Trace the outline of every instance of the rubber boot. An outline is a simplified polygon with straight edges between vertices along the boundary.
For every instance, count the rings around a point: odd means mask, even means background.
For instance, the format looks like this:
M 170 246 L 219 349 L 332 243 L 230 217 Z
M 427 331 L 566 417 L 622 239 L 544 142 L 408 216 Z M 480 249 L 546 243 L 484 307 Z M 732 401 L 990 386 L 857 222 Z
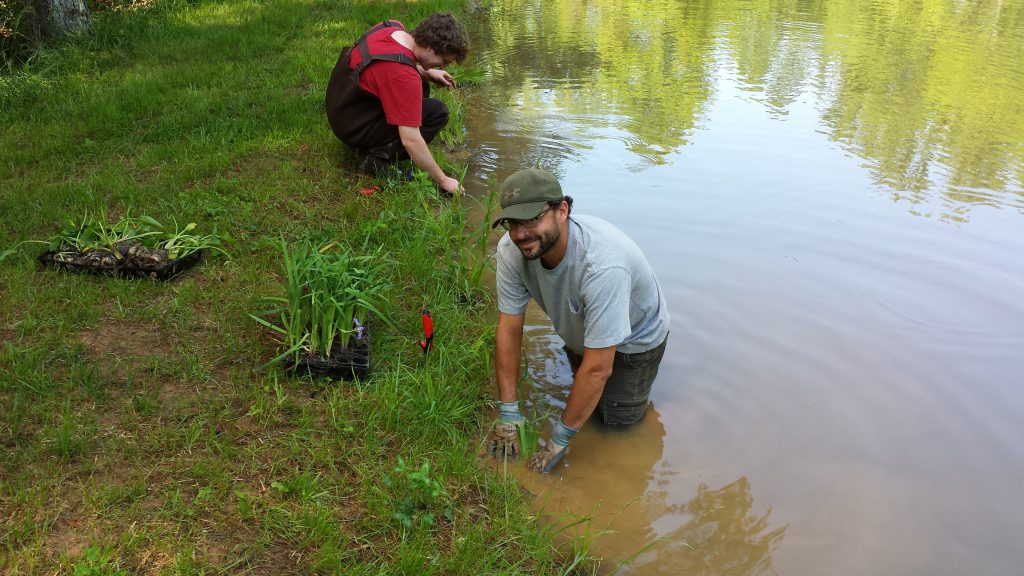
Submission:
M 400 161 L 408 159 L 408 154 L 399 139 L 390 143 L 366 150 L 360 163 L 359 170 L 364 173 L 376 177 L 395 177 L 400 181 L 407 181 L 412 179 L 414 175 L 413 169 L 399 169 L 395 164 Z
M 384 157 L 371 150 L 365 153 L 360 161 L 358 169 L 363 173 L 373 177 L 380 177 L 386 174 L 390 166 L 390 162 Z

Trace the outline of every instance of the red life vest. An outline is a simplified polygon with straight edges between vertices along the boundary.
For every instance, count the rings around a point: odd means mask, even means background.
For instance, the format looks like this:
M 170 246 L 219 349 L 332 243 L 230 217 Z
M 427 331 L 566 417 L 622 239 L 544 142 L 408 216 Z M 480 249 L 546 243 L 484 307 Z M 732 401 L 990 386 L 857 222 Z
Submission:
M 374 61 L 389 61 L 404 64 L 416 68 L 416 62 L 405 53 L 371 53 L 367 41 L 370 35 L 384 28 L 405 29 L 399 22 L 387 20 L 375 26 L 361 36 L 354 45 L 345 49 L 341 54 L 329 80 L 326 93 L 325 106 L 329 124 L 337 137 L 347 144 L 359 147 L 359 138 L 382 114 L 381 101 L 376 97 L 360 87 L 360 73 Z M 359 50 L 361 62 L 353 68 L 349 64 L 353 50 Z

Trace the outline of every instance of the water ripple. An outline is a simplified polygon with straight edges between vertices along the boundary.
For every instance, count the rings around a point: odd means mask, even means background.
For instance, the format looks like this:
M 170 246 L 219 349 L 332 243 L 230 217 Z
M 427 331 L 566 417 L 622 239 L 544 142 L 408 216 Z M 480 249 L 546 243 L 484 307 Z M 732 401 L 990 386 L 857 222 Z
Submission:
M 1020 319 L 1024 317 L 1024 301 L 1020 297 L 1024 292 L 1024 284 L 998 271 L 968 263 L 938 260 L 912 260 L 894 264 L 883 272 L 876 281 L 879 290 L 873 292 L 878 302 L 891 311 L 917 324 L 952 333 L 1013 334 L 1021 330 Z

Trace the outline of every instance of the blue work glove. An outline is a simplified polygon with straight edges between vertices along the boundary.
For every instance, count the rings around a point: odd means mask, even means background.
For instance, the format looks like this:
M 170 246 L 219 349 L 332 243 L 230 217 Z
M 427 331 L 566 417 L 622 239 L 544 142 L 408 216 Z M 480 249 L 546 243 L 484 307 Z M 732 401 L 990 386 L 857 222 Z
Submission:
M 513 401 L 509 402 L 499 402 L 499 414 L 492 432 L 489 452 L 498 460 L 516 460 L 522 452 L 520 438 L 520 429 L 525 420 L 519 409 L 518 402 Z
M 549 473 L 555 465 L 559 463 L 568 452 L 568 445 L 571 439 L 578 431 L 567 426 L 559 420 L 554 427 L 551 438 L 529 459 L 528 467 L 532 470 L 543 473 Z

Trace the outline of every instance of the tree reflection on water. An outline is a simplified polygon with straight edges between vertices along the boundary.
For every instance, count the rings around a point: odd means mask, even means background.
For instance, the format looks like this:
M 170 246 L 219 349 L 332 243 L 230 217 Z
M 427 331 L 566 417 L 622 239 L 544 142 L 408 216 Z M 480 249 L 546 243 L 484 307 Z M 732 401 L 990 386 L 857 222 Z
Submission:
M 772 554 L 783 538 L 786 526 L 769 530 L 770 509 L 761 516 L 752 513 L 753 499 L 748 478 L 742 478 L 715 490 L 701 483 L 695 498 L 676 508 L 677 512 L 685 514 L 690 518 L 683 525 L 659 537 L 632 565 L 637 573 L 678 574 L 752 575 L 774 573 L 771 562 Z
M 785 2 L 638 0 L 568 0 L 540 3 L 535 0 L 495 0 L 488 5 L 490 33 L 477 35 L 485 46 L 480 57 L 491 78 L 495 110 L 520 110 L 522 123 L 548 123 L 532 128 L 545 137 L 514 144 L 519 148 L 536 147 L 534 157 L 551 154 L 550 136 L 584 146 L 588 137 L 619 138 L 644 166 L 664 164 L 701 130 L 727 77 L 775 118 L 784 118 L 798 110 L 815 114 L 819 131 L 862 160 L 877 186 L 890 190 L 895 201 L 909 204 L 911 212 L 927 215 L 929 200 L 940 197 L 944 219 L 964 220 L 971 205 L 1012 206 L 1024 210 L 1024 118 L 1019 103 L 1024 84 L 1024 3 L 923 0 L 919 2 L 820 0 Z M 520 134 L 522 124 L 507 132 Z
M 627 428 L 609 427 L 592 418 L 576 437 L 565 465 L 551 475 L 539 475 L 515 466 L 516 478 L 529 492 L 538 495 L 537 506 L 552 526 L 567 528 L 564 533 L 582 546 L 590 545 L 593 554 L 605 558 L 600 573 L 609 573 L 626 560 L 618 574 L 680 574 L 753 575 L 772 572 L 772 555 L 781 542 L 787 526 L 770 527 L 771 508 L 760 514 L 755 511 L 750 481 L 744 476 L 715 490 L 703 482 L 696 487 L 696 495 L 686 500 L 695 487 L 664 454 L 666 432 L 662 416 L 652 404 L 642 422 Z M 544 405 L 551 401 L 552 389 L 538 389 Z

